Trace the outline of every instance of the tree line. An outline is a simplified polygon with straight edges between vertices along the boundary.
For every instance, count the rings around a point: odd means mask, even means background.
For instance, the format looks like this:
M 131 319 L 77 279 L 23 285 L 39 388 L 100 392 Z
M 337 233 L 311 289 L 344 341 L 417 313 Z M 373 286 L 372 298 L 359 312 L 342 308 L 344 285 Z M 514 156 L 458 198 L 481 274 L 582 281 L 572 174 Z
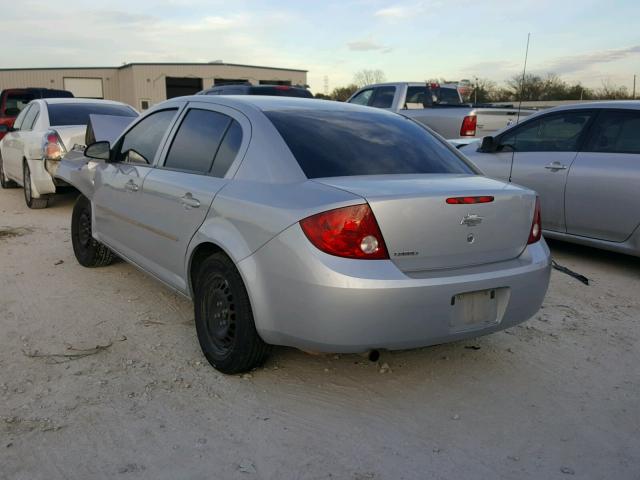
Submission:
M 534 74 L 518 75 L 514 76 L 501 85 L 491 80 L 483 78 L 477 79 L 463 97 L 464 102 L 475 103 L 515 102 L 521 100 L 528 101 L 585 100 L 614 100 L 631 99 L 632 95 L 626 86 L 617 85 L 605 80 L 599 88 L 590 88 L 583 86 L 580 82 L 572 83 L 566 81 L 556 74 L 550 73 L 545 76 Z M 355 74 L 352 82 L 348 85 L 335 88 L 327 95 L 321 93 L 315 94 L 317 98 L 339 101 L 345 101 L 358 89 L 367 85 L 386 81 L 386 76 L 382 70 L 361 70 Z M 441 79 L 440 83 L 450 83 Z

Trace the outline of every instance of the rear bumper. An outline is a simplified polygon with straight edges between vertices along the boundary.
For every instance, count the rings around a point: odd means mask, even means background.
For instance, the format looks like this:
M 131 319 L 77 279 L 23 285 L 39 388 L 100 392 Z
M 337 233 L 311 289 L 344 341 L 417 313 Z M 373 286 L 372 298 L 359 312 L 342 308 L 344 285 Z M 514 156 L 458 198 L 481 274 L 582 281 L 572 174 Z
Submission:
M 43 195 L 52 194 L 56 192 L 56 184 L 51 174 L 47 170 L 45 161 L 42 159 L 29 159 L 28 163 L 30 170 L 33 189 L 32 193 L 35 198 L 37 198 Z
M 488 334 L 525 321 L 538 311 L 546 293 L 550 272 L 550 253 L 544 240 L 530 246 L 516 259 L 477 267 L 426 272 L 409 277 L 388 260 L 375 261 L 349 260 L 327 255 L 312 247 L 296 223 L 251 256 L 239 262 L 238 266 L 247 286 L 258 332 L 267 343 L 328 352 L 359 352 L 374 348 L 401 349 L 420 347 Z M 487 318 L 485 324 L 461 330 L 451 300 L 455 295 L 488 289 L 502 289 L 497 318 Z

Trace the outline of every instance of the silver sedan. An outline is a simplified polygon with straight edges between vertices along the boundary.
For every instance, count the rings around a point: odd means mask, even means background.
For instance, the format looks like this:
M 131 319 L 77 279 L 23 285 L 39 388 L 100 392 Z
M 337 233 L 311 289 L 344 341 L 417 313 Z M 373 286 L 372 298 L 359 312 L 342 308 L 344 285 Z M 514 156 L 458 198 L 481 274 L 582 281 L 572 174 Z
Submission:
M 528 118 L 520 124 L 504 130 L 494 137 L 486 137 L 481 144 L 477 142 L 460 148 L 462 152 L 490 177 L 519 184 L 535 190 L 539 193 L 543 212 L 543 229 L 545 236 L 633 255 L 640 257 L 640 101 L 619 101 L 576 104 L 550 109 Z
M 314 100 L 265 97 L 176 97 L 157 106 L 131 125 L 112 146 L 105 141 L 91 144 L 82 155 L 64 158 L 57 175 L 81 190 L 72 218 L 72 243 L 78 262 L 87 267 L 105 265 L 118 255 L 194 301 L 197 334 L 204 354 L 212 365 L 226 374 L 249 370 L 262 362 L 270 345 L 285 345 L 307 350 L 334 352 L 361 352 L 373 349 L 401 349 L 424 346 L 491 333 L 526 320 L 538 311 L 547 289 L 550 271 L 550 253 L 541 235 L 539 203 L 534 191 L 486 178 L 449 144 L 418 124 L 393 113 L 346 104 Z

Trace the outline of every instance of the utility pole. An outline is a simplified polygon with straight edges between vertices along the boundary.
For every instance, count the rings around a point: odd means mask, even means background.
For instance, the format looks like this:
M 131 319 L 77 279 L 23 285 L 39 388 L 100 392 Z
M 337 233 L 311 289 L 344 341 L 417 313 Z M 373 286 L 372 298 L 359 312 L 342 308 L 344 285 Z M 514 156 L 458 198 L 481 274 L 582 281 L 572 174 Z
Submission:
M 633 80 L 633 90 L 632 99 L 634 99 L 635 101 L 636 95 L 636 79 L 637 75 L 635 74 L 634 73 Z
M 477 104 L 477 94 L 478 82 L 478 78 L 476 75 L 475 79 L 474 94 L 474 104 Z

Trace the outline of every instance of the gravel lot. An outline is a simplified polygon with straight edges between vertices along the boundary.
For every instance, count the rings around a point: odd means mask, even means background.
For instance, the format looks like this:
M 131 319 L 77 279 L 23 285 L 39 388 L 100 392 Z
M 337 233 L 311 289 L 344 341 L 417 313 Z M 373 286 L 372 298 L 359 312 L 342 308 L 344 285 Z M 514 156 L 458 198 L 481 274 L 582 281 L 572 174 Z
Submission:
M 28 211 L 20 189 L 0 191 L 0 478 L 34 480 L 114 478 L 185 479 L 438 479 L 555 478 L 640 479 L 640 259 L 559 243 L 551 244 L 555 259 L 593 280 L 588 288 L 569 276 L 554 271 L 546 303 L 537 316 L 521 326 L 476 340 L 404 352 L 383 352 L 379 363 L 372 363 L 357 355 L 313 356 L 290 349 L 278 348 L 263 368 L 242 377 L 225 377 L 209 367 L 201 355 L 196 338 L 191 304 L 122 261 L 101 269 L 85 269 L 76 263 L 71 247 L 69 226 L 74 194 L 60 195 L 48 210 Z

